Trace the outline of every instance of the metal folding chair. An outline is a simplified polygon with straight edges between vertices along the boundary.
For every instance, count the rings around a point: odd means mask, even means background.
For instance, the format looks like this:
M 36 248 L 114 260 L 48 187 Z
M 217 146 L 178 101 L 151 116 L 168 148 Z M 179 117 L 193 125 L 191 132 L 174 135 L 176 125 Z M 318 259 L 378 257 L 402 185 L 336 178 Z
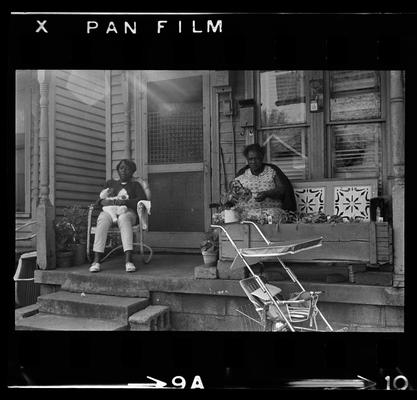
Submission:
M 145 264 L 149 263 L 153 255 L 153 251 L 151 247 L 144 243 L 144 231 L 148 231 L 148 214 L 146 213 L 146 209 L 141 202 L 138 202 L 137 207 L 137 212 L 139 216 L 139 220 L 137 224 L 132 227 L 134 237 L 134 241 L 133 245 L 139 247 L 139 251 Z M 91 263 L 91 236 L 95 234 L 96 228 L 93 224 L 93 215 L 96 210 L 95 204 L 90 204 L 88 213 L 87 236 L 87 258 Z M 142 186 L 149 202 L 150 200 L 150 191 L 146 182 L 139 178 L 138 181 Z M 101 260 L 102 263 L 111 255 L 118 250 L 122 248 L 122 244 L 112 248 Z M 108 232 L 109 236 L 119 234 L 119 228 L 116 226 L 111 226 Z M 147 221 L 142 221 L 141 218 L 143 218 Z
M 293 272 L 282 261 L 280 257 L 287 254 L 294 254 L 301 251 L 305 251 L 322 245 L 322 237 L 288 242 L 272 242 L 268 240 L 257 225 L 251 221 L 242 221 L 241 224 L 250 224 L 255 228 L 267 245 L 263 247 L 238 248 L 226 229 L 228 224 L 220 225 L 211 225 L 211 227 L 221 229 L 236 251 L 236 255 L 231 267 L 247 267 L 251 276 L 240 281 L 240 285 L 260 316 L 260 323 L 267 331 L 268 325 L 272 331 L 335 331 L 332 327 L 317 306 L 320 291 L 306 291 Z M 300 289 L 288 299 L 282 299 L 281 289 L 267 283 L 263 276 L 256 275 L 250 265 L 271 257 L 277 260 L 287 273 L 293 283 Z M 324 324 L 325 329 L 319 329 L 317 318 L 318 316 Z

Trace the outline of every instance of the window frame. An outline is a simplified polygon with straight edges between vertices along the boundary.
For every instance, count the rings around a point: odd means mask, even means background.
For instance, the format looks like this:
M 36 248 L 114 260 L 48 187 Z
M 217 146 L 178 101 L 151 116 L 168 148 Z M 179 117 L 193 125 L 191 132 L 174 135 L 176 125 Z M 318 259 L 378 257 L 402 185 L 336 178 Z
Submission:
M 330 116 L 330 72 L 333 70 L 324 70 L 324 125 L 325 145 L 324 150 L 327 160 L 325 167 L 325 173 L 329 179 L 356 179 L 377 178 L 380 192 L 385 185 L 387 172 L 385 164 L 387 150 L 387 75 L 385 70 L 374 70 L 379 73 L 380 87 L 380 100 L 381 114 L 380 118 L 374 118 L 351 120 L 347 120 L 331 121 Z M 379 162 L 381 166 L 377 175 L 370 173 L 366 176 L 362 177 L 335 177 L 333 169 L 333 159 L 332 155 L 333 143 L 333 138 L 331 132 L 332 126 L 349 125 L 354 125 L 357 124 L 380 124 L 380 134 L 379 143 L 380 157 Z
M 31 215 L 31 148 L 32 142 L 31 138 L 32 116 L 32 75 L 30 70 L 21 70 L 23 74 L 28 74 L 22 78 L 24 82 L 23 97 L 24 127 L 24 156 L 25 164 L 24 168 L 25 174 L 25 188 L 24 207 L 24 211 L 19 211 L 15 210 L 16 217 L 29 218 Z M 17 96 L 17 87 L 18 71 L 15 72 L 15 106 L 16 108 Z M 14 132 L 15 140 L 15 153 L 16 151 L 16 119 Z M 17 110 L 15 107 L 15 117 Z
M 278 125 L 263 127 L 261 124 L 261 82 L 260 73 L 266 71 L 274 71 L 272 70 L 256 70 L 255 75 L 254 96 L 258 107 L 256 107 L 256 139 L 262 146 L 263 140 L 263 132 L 284 130 L 290 128 L 300 128 L 305 129 L 305 133 L 307 142 L 306 151 L 307 149 L 307 160 L 306 164 L 307 172 L 305 179 L 294 179 L 294 181 L 299 181 L 310 180 L 312 177 L 312 162 L 311 155 L 313 150 L 313 146 L 311 138 L 312 127 L 313 123 L 311 113 L 309 110 L 310 96 L 309 83 L 311 79 L 311 71 L 307 70 L 301 70 L 304 74 L 305 93 L 306 103 L 306 118 L 305 122 L 299 123 Z M 267 159 L 269 160 L 270 155 L 266 154 Z
M 301 127 L 306 129 L 308 158 L 308 172 L 305 180 L 317 179 L 320 180 L 326 179 L 331 180 L 378 178 L 380 191 L 387 190 L 387 183 L 390 167 L 386 164 L 390 161 L 389 154 L 390 150 L 389 125 L 389 116 L 387 112 L 388 91 L 387 76 L 387 70 L 375 70 L 380 75 L 380 82 L 381 114 L 380 118 L 375 118 L 352 120 L 330 121 L 330 74 L 331 70 L 301 70 L 305 73 L 306 95 L 306 123 L 280 125 L 265 127 L 261 127 L 261 98 L 260 75 L 263 70 L 256 70 L 254 76 L 254 97 L 258 106 L 256 110 L 256 126 L 258 143 L 262 143 L 262 137 L 264 132 L 270 130 L 277 130 L 292 127 Z M 374 123 L 380 124 L 380 165 L 379 172 L 377 176 L 371 173 L 365 177 L 349 178 L 334 176 L 332 166 L 333 160 L 332 153 L 331 126 L 343 125 L 362 124 L 365 123 L 369 124 Z M 309 84 L 312 79 L 323 79 L 324 103 L 322 112 L 310 112 L 309 106 L 310 102 L 310 95 Z M 294 181 L 303 181 L 298 179 Z

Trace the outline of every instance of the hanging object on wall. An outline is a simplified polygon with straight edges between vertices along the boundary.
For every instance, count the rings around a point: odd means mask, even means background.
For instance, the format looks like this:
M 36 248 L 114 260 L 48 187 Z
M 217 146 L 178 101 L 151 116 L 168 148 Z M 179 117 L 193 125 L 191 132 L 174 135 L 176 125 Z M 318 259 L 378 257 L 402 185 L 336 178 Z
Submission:
M 322 112 L 323 110 L 323 80 L 321 79 L 313 79 L 315 80 L 310 80 L 310 112 Z
M 249 132 L 249 136 L 253 136 L 254 132 L 255 124 L 255 103 L 254 99 L 239 100 L 240 112 L 240 125 L 242 129 L 241 135 L 242 136 Z

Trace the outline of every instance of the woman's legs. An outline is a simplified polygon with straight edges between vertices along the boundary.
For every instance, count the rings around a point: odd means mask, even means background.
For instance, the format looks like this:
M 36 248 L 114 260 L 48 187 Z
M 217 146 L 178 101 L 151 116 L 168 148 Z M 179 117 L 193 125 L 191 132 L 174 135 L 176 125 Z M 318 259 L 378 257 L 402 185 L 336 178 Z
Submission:
M 113 222 L 111 216 L 106 212 L 102 211 L 97 219 L 97 223 L 94 241 L 93 249 L 94 255 L 94 259 L 93 264 L 99 262 L 104 252 L 108 231 Z
M 120 230 L 122 243 L 125 254 L 125 263 L 132 263 L 133 239 L 133 232 L 132 227 L 135 223 L 137 218 L 135 213 L 129 210 L 127 213 L 121 214 L 118 218 L 118 225 Z

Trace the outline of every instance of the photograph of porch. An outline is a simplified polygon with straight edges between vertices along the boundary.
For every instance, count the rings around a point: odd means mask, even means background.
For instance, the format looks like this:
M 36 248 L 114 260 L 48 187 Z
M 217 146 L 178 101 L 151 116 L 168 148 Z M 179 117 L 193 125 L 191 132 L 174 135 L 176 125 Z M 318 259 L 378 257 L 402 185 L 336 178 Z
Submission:
M 228 331 L 261 330 L 239 311 L 245 310 L 256 319 L 256 312 L 239 283 L 250 275 L 246 267 L 231 268 L 236 253 L 226 235 L 219 233 L 214 262 L 203 259 L 201 247 L 216 219 L 225 217 L 218 207 L 232 180 L 247 163 L 242 151 L 247 145 L 258 143 L 266 148 L 265 161 L 280 168 L 292 182 L 297 204 L 295 220 L 256 221 L 263 233 L 274 242 L 322 237 L 322 247 L 282 257 L 308 291 L 321 290 L 318 306 L 335 329 L 346 327 L 350 332 L 404 332 L 404 102 L 405 74 L 401 71 L 312 71 L 112 70 L 17 70 L 16 75 L 16 289 L 15 325 L 17 330 L 141 330 Z M 90 273 L 92 250 L 85 242 L 95 240 L 89 225 L 88 209 L 97 199 L 106 182 L 117 177 L 117 167 L 124 158 L 134 161 L 137 167 L 134 178 L 148 185 L 151 195 L 149 225 L 139 235 L 133 256 L 136 271 L 128 275 L 125 270 L 123 253 L 116 251 L 102 263 L 100 274 Z M 255 272 L 285 292 L 291 292 L 293 283 L 270 258 L 253 263 Z M 236 222 L 227 226 L 240 249 L 261 246 L 261 240 L 252 228 Z M 61 264 L 61 239 L 66 239 L 56 226 L 70 220 L 80 239 L 69 233 L 71 250 L 67 264 Z M 106 253 L 121 243 L 117 232 L 110 236 Z M 93 213 L 90 223 L 95 224 L 97 215 Z M 82 249 L 76 256 L 74 244 Z M 147 245 L 142 256 L 141 244 Z

